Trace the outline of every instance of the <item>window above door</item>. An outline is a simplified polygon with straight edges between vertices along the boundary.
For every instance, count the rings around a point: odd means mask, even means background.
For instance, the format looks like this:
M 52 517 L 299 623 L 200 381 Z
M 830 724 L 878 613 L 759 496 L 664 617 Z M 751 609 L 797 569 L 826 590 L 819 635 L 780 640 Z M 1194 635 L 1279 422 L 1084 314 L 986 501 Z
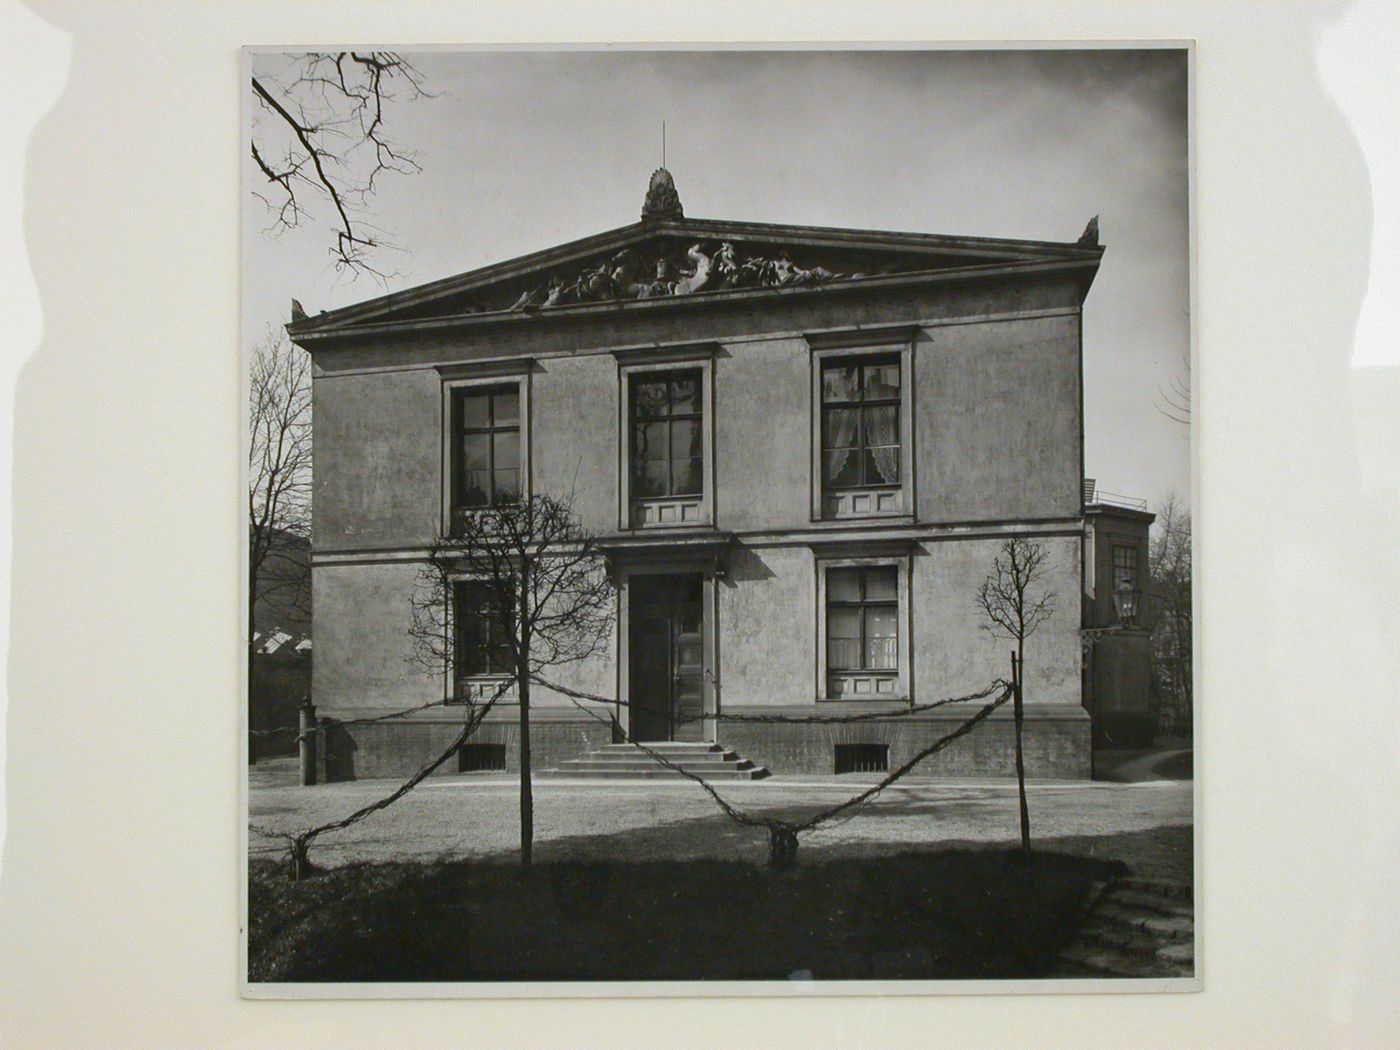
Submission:
M 705 527 L 713 524 L 713 417 L 712 344 L 641 353 L 619 353 L 619 524 L 622 529 Z

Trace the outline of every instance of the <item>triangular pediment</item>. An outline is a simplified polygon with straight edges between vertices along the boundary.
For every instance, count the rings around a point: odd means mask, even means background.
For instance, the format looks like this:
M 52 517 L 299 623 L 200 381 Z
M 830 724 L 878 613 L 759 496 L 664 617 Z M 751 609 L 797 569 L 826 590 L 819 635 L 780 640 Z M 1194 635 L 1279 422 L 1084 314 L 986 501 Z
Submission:
M 1075 244 L 685 219 L 643 222 L 312 317 L 296 316 L 288 329 L 294 337 L 347 333 L 369 327 L 404 325 L 438 320 L 519 314 L 551 314 L 608 304 L 647 301 L 658 304 L 799 289 L 815 291 L 841 285 L 960 272 L 1040 269 L 1057 264 L 1096 265 L 1103 249 L 1088 234 Z

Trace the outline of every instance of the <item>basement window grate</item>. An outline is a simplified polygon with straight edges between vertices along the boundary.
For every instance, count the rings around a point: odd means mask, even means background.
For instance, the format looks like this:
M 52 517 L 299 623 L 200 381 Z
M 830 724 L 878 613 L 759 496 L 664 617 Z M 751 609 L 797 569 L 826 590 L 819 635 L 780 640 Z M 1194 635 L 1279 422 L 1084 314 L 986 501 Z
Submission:
M 506 771 L 505 744 L 464 744 L 458 750 L 458 772 Z
M 862 772 L 886 772 L 889 767 L 888 760 L 889 744 L 836 744 L 835 749 L 835 774 Z

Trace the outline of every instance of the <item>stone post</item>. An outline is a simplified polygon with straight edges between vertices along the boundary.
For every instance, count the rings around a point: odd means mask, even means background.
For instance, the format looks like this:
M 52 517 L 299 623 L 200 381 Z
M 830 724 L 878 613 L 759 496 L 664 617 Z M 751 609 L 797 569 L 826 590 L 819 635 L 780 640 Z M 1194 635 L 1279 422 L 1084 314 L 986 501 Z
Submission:
M 309 695 L 304 698 L 299 710 L 298 750 L 300 770 L 300 781 L 303 786 L 311 786 L 316 784 L 316 726 L 317 722 L 313 703 Z

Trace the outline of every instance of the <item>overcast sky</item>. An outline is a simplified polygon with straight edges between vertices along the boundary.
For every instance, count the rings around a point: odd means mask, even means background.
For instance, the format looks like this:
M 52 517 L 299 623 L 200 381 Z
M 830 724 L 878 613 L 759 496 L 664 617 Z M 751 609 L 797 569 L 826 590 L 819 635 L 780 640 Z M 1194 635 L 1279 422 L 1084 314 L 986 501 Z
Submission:
M 373 202 L 374 219 L 404 251 L 382 259 L 398 273 L 384 288 L 367 277 L 348 282 L 329 266 L 326 230 L 313 224 L 273 238 L 266 209 L 251 197 L 245 213 L 245 333 L 248 338 L 286 320 L 293 295 L 315 313 L 627 224 L 638 218 L 648 179 L 661 160 L 661 121 L 667 124 L 666 159 L 689 217 L 1047 240 L 1073 241 L 1097 213 L 1106 254 L 1084 310 L 1086 470 L 1105 489 L 1158 503 L 1170 492 L 1189 494 L 1188 429 L 1161 414 L 1162 390 L 1188 377 L 1189 319 L 1186 63 L 1184 51 L 931 51 L 613 52 L 428 52 L 411 56 L 436 97 L 390 110 L 394 142 L 414 152 L 423 171 L 410 177 L 387 177 Z M 255 70 L 277 68 L 277 56 L 256 55 Z

